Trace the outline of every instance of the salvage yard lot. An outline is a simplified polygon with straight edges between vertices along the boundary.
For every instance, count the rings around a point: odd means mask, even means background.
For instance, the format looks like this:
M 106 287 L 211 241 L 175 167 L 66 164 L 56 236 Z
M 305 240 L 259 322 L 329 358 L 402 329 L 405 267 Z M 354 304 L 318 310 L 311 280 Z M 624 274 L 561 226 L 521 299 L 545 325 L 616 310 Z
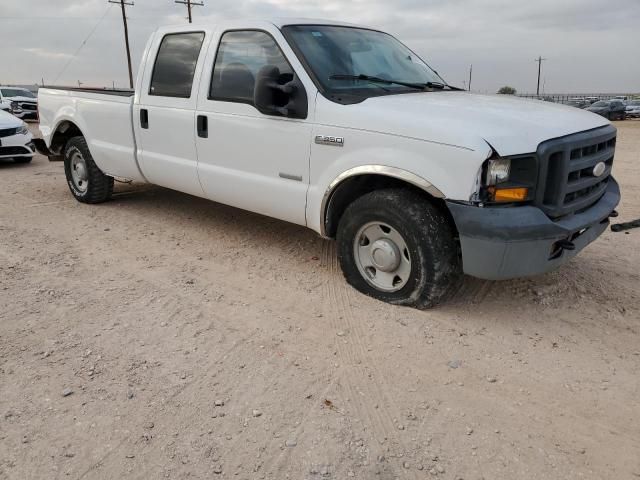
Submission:
M 497 283 L 468 279 L 456 301 L 428 312 L 390 306 L 362 296 L 344 283 L 332 245 L 305 229 L 158 187 L 117 184 L 114 200 L 98 207 L 78 204 L 67 190 L 62 166 L 38 155 L 31 165 L 0 164 L 0 479 L 154 479 L 219 478 L 252 479 L 440 478 L 447 479 L 623 479 L 640 477 L 640 231 L 607 233 L 561 270 L 537 278 Z M 614 172 L 624 193 L 618 222 L 640 218 L 640 121 L 618 122 L 619 140 Z

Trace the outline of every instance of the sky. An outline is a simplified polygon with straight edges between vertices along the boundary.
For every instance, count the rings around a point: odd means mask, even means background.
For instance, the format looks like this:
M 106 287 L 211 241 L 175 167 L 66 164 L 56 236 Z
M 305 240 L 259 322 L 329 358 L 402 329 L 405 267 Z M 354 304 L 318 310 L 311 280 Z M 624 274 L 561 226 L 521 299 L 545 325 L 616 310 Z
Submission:
M 205 6 L 194 7 L 194 22 L 214 23 L 229 18 L 307 17 L 332 19 L 367 25 L 393 34 L 419 54 L 452 85 L 466 87 L 471 63 L 473 67 L 472 91 L 492 93 L 504 85 L 511 85 L 522 93 L 535 93 L 538 68 L 534 58 L 544 57 L 541 88 L 545 93 L 640 93 L 640 0 L 274 0 L 204 0 Z M 120 7 L 103 0 L 0 0 L 0 83 L 34 84 L 44 80 L 45 84 L 100 86 L 129 86 Z M 134 0 L 135 5 L 127 8 L 134 75 L 148 36 L 160 25 L 186 23 L 186 7 L 171 0 Z

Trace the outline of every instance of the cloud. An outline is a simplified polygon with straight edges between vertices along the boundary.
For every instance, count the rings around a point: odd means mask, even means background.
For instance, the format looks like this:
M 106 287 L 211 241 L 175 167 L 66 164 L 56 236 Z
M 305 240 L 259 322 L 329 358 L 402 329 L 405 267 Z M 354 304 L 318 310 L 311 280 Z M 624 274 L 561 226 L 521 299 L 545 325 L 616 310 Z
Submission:
M 47 59 L 58 60 L 62 60 L 71 58 L 73 56 L 69 53 L 59 52 L 46 49 L 39 47 L 27 47 L 22 50 L 28 54 Z
M 533 59 L 539 55 L 548 59 L 543 65 L 543 82 L 547 92 L 619 92 L 640 91 L 640 66 L 636 51 L 640 41 L 640 0 L 536 0 L 393 0 L 324 0 L 205 0 L 205 7 L 194 7 L 194 19 L 214 24 L 228 18 L 290 17 L 324 17 L 369 25 L 392 33 L 420 54 L 452 84 L 461 85 L 466 81 L 470 64 L 474 65 L 474 89 L 492 92 L 504 84 L 514 85 L 519 91 L 535 91 L 537 67 Z M 12 66 L 1 71 L 1 82 L 32 83 L 44 78 L 50 82 L 60 74 L 59 83 L 73 84 L 78 80 L 90 85 L 127 85 L 127 75 L 120 8 L 103 0 L 29 0 L 27 9 L 24 0 L 0 0 L 0 27 L 2 31 L 3 47 L 0 51 L 0 64 Z M 157 26 L 186 22 L 186 8 L 169 0 L 135 0 L 135 6 L 128 8 L 133 62 L 138 64 L 148 36 Z M 74 59 L 69 58 L 87 38 L 106 11 L 106 16 Z

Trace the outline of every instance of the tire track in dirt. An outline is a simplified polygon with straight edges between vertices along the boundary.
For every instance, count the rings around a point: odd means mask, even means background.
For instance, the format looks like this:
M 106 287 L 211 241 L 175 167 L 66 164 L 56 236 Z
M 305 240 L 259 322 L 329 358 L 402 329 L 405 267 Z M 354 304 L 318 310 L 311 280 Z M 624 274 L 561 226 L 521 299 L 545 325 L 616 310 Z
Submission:
M 336 344 L 339 357 L 345 365 L 341 369 L 341 382 L 353 403 L 354 416 L 363 416 L 372 429 L 369 448 L 369 464 L 373 465 L 390 450 L 399 448 L 404 452 L 410 451 L 409 445 L 398 434 L 398 427 L 392 419 L 400 413 L 387 393 L 383 390 L 382 385 L 388 385 L 370 357 L 367 347 L 363 340 L 367 336 L 361 320 L 355 317 L 351 303 L 350 291 L 351 287 L 345 284 L 335 250 L 335 243 L 324 240 L 322 247 L 322 264 L 326 270 L 322 296 L 329 300 L 323 302 L 327 309 L 325 315 L 336 334 L 340 331 L 347 333 L 344 337 L 340 337 Z M 396 477 L 391 464 L 380 465 L 382 476 Z M 417 478 L 417 473 L 404 470 L 403 474 L 404 478 L 412 477 Z M 376 399 L 377 404 L 366 399 Z M 402 467 L 399 465 L 394 468 L 399 471 Z

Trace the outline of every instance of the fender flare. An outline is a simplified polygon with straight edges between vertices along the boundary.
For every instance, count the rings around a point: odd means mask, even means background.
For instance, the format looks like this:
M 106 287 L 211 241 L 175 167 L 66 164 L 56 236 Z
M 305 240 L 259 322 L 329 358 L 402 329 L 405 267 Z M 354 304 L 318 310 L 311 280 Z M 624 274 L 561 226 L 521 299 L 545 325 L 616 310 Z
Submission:
M 445 195 L 436 187 L 431 183 L 423 178 L 409 171 L 398 168 L 381 165 L 362 165 L 345 171 L 336 177 L 328 186 L 323 196 L 321 204 L 321 218 L 320 227 L 322 236 L 326 238 L 326 230 L 327 214 L 330 204 L 332 195 L 342 182 L 352 177 L 371 174 L 385 176 L 401 180 L 413 185 L 421 189 L 430 195 L 436 198 L 444 199 Z
M 51 133 L 49 142 L 50 142 L 48 149 L 51 150 L 52 143 L 55 136 L 58 132 L 63 133 L 65 132 L 60 132 L 62 125 L 66 123 L 70 124 L 74 126 L 79 130 L 83 137 L 87 138 L 84 133 L 84 128 L 80 126 L 78 121 L 74 118 L 65 115 L 57 119 L 57 121 L 54 128 L 51 129 Z M 63 152 L 55 153 L 53 155 L 59 155 Z

